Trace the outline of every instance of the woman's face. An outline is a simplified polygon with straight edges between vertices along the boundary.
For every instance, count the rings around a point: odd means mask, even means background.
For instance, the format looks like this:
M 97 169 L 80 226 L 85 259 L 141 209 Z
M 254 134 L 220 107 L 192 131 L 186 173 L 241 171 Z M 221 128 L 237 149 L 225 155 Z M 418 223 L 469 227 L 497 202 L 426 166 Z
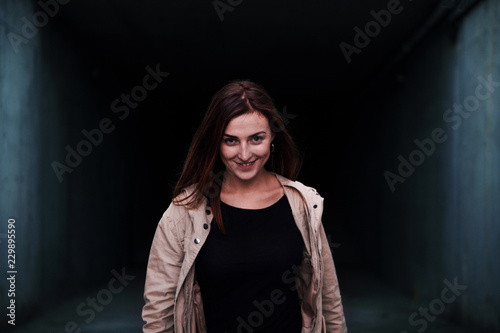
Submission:
M 220 148 L 220 154 L 222 161 L 226 167 L 226 171 L 229 177 L 236 177 L 238 180 L 247 181 L 254 179 L 264 170 L 264 166 L 270 155 L 270 148 L 274 135 L 271 131 L 268 119 L 259 112 L 252 112 L 244 114 L 232 119 L 226 127 Z

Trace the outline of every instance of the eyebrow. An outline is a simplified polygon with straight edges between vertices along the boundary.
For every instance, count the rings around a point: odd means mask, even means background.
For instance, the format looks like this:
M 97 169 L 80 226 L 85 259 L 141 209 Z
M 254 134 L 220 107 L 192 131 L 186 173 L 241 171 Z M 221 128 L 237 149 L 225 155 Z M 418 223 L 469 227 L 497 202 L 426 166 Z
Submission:
M 254 137 L 260 134 L 266 134 L 266 132 L 265 131 L 262 131 L 258 132 L 247 137 L 251 138 L 249 137 Z M 239 138 L 236 136 L 224 133 L 223 135 L 231 138 Z

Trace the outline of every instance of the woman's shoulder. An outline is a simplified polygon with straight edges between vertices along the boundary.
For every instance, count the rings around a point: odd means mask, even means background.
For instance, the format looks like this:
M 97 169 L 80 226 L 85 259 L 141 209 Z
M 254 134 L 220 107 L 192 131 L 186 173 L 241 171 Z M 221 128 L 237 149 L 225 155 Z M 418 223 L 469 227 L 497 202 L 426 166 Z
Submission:
M 188 199 L 193 198 L 191 197 L 195 196 L 198 191 L 197 188 L 197 184 L 192 184 L 190 185 L 185 187 L 181 189 L 180 193 L 175 196 L 172 200 L 172 203 L 184 205 Z
M 284 186 L 290 187 L 293 188 L 299 192 L 306 197 L 310 195 L 319 196 L 320 198 L 320 195 L 315 188 L 307 185 L 297 180 L 292 180 L 281 175 L 277 174 L 276 173 L 276 178 L 277 176 L 279 182 Z
M 182 189 L 179 194 L 172 198 L 167 208 L 164 212 L 161 220 L 165 223 L 176 223 L 184 219 L 190 215 L 190 212 L 199 208 L 198 205 L 194 205 L 193 200 L 196 199 L 196 192 L 197 194 L 196 184 L 193 184 Z

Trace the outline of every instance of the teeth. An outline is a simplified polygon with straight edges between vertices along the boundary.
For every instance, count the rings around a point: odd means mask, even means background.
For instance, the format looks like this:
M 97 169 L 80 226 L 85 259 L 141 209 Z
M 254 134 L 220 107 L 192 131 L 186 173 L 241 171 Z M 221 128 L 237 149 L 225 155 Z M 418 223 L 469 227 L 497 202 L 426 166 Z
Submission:
M 252 162 L 248 163 L 237 163 L 243 166 L 248 166 L 254 163 Z

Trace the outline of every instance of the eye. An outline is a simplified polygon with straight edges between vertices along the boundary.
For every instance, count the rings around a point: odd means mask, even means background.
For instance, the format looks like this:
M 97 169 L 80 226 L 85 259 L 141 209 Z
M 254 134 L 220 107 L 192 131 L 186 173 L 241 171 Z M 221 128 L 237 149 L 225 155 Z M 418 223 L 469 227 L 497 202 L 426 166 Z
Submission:
M 257 143 L 261 142 L 263 139 L 263 137 L 261 136 L 256 136 L 252 138 L 252 142 Z
M 236 140 L 233 138 L 226 138 L 222 141 L 226 144 L 231 145 L 236 143 Z

